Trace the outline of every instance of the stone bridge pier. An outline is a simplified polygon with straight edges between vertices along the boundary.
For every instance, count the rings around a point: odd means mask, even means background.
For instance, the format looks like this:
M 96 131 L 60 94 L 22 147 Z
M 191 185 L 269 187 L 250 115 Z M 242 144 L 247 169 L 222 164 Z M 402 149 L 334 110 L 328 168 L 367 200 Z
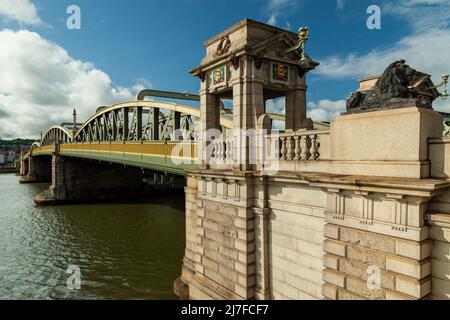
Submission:
M 141 198 L 146 198 L 161 194 L 168 190 L 172 192 L 178 190 L 182 192 L 185 182 L 185 178 L 181 176 L 169 175 L 159 172 L 152 172 L 135 167 L 131 167 L 112 163 L 62 156 L 55 152 L 51 158 L 51 165 L 49 169 L 51 172 L 51 184 L 49 189 L 36 196 L 35 200 L 36 204 L 45 205 L 73 202 L 80 202 L 106 200 Z
M 21 183 L 31 183 L 50 182 L 52 178 L 51 173 L 52 175 L 51 168 L 51 156 L 43 156 L 41 157 L 30 157 L 26 160 L 21 160 L 20 171 L 20 175 L 23 177 L 18 181 Z

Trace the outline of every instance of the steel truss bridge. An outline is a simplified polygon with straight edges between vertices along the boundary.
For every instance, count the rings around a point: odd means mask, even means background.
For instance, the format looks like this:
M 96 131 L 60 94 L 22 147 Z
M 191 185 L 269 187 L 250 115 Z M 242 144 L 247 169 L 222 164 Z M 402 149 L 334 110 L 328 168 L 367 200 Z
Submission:
M 197 101 L 200 97 L 190 94 L 147 90 L 139 93 L 137 100 L 124 102 L 107 107 L 100 107 L 86 122 L 77 125 L 75 119 L 71 129 L 67 124 L 51 126 L 43 135 L 40 140 L 35 142 L 27 153 L 23 155 L 23 161 L 32 156 L 47 156 L 57 152 L 61 155 L 116 163 L 148 169 L 183 175 L 197 165 L 197 128 L 199 124 L 200 112 L 198 108 L 189 105 L 165 101 L 143 100 L 147 96 Z M 232 115 L 222 106 L 222 114 L 220 120 L 222 134 L 232 127 Z M 284 121 L 284 115 L 274 114 L 269 114 L 271 120 Z

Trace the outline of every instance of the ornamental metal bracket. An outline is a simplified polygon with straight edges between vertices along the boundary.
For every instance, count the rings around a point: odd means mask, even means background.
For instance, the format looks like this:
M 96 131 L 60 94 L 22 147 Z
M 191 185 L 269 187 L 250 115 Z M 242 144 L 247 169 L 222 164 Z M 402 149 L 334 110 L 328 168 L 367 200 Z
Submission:
M 298 62 L 298 73 L 301 78 L 308 72 L 316 68 L 320 64 L 310 58 L 305 51 L 305 46 L 309 39 L 309 27 L 301 27 L 298 31 L 298 40 L 296 45 L 282 52 L 283 57 L 284 56 L 292 52 L 298 52 L 300 56 L 300 60 Z

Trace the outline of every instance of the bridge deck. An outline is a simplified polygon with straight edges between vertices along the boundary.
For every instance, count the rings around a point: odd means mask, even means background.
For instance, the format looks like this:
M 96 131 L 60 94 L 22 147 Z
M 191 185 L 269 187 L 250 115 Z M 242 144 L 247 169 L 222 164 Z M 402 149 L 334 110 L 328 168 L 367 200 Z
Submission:
M 171 173 L 185 175 L 187 171 L 197 166 L 197 143 L 192 141 L 153 141 L 133 142 L 127 141 L 126 143 L 122 142 L 71 143 L 59 145 L 59 154 L 65 156 L 71 156 L 81 158 L 105 161 Z M 52 155 L 55 151 L 55 146 L 44 146 L 33 150 L 27 156 L 35 156 Z

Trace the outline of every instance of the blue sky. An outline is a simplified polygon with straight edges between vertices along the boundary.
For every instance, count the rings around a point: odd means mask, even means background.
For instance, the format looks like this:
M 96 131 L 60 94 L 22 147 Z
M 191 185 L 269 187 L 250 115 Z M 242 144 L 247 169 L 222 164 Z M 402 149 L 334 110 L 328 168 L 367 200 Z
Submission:
M 396 1 L 336 0 L 232 0 L 225 1 L 206 0 L 113 0 L 0 0 L 0 79 L 0 135 L 7 137 L 23 136 L 34 137 L 49 124 L 70 120 L 72 108 L 76 106 L 83 121 L 99 106 L 133 98 L 137 90 L 147 87 L 164 90 L 198 92 L 199 81 L 188 73 L 189 69 L 198 65 L 204 53 L 202 42 L 244 18 L 250 18 L 294 31 L 305 25 L 312 29 L 306 52 L 322 65 L 308 77 L 309 114 L 316 120 L 330 120 L 345 108 L 345 97 L 358 87 L 357 79 L 364 76 L 380 73 L 389 62 L 404 57 L 413 67 L 433 75 L 434 82 L 439 82 L 440 73 L 450 72 L 450 28 L 450 0 L 400 0 Z M 68 30 L 66 26 L 66 8 L 73 3 L 81 8 L 82 30 Z M 367 7 L 373 4 L 380 5 L 382 16 L 382 30 L 370 30 L 366 27 Z M 449 111 L 448 103 L 439 101 L 436 108 Z M 282 101 L 273 107 L 282 111 Z

